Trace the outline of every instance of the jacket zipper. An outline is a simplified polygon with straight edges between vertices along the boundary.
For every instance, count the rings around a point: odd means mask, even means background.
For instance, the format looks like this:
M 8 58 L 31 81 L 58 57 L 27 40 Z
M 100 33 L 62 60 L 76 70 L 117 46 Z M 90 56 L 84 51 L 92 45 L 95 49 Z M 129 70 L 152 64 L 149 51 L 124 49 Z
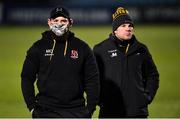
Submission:
M 53 41 L 54 42 L 53 45 L 50 57 L 50 61 L 51 61 L 54 50 L 56 44 L 56 40 L 54 38 Z
M 127 53 L 129 49 L 130 44 L 128 44 L 126 48 L 125 54 L 127 55 Z

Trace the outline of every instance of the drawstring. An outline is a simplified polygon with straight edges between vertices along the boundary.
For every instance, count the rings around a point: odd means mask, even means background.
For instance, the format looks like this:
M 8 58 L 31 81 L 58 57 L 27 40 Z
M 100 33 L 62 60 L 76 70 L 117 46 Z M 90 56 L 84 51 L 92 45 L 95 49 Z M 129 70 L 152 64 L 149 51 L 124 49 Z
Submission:
M 56 40 L 54 39 L 53 38 L 53 43 L 54 41 L 53 46 L 50 57 L 50 61 L 51 61 L 54 50 L 56 44 Z
M 50 61 L 51 61 L 53 54 L 56 43 L 56 41 L 57 40 L 53 39 L 53 43 L 54 41 L 53 46 L 50 57 Z M 67 50 L 68 41 L 66 40 L 65 44 L 64 53 L 64 58 L 66 56 Z
M 66 40 L 65 44 L 64 53 L 64 58 L 66 55 L 67 49 L 68 41 Z
M 127 53 L 129 49 L 130 44 L 128 44 L 126 48 L 125 54 L 127 54 Z

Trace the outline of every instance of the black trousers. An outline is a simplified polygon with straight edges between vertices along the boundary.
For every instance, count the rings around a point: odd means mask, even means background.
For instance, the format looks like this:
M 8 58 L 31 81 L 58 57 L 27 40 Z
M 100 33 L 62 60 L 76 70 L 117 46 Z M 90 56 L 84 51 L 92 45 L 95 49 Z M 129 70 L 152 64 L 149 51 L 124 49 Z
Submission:
M 47 108 L 40 106 L 36 106 L 32 114 L 32 118 L 91 118 L 92 115 L 90 113 L 87 109 L 87 108 L 84 107 L 80 107 L 71 109 L 61 109 L 57 111 L 58 110 L 55 110 Z

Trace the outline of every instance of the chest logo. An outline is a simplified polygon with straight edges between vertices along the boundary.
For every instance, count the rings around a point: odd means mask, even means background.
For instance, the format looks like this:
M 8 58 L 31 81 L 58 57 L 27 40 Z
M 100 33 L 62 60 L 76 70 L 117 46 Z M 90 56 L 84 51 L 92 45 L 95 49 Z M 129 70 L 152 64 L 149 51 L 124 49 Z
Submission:
M 110 57 L 116 57 L 117 55 L 117 53 L 115 52 L 111 54 Z
M 136 53 L 136 55 L 140 55 L 142 53 L 137 52 L 139 53 Z
M 117 56 L 117 50 L 116 49 L 114 50 L 110 50 L 109 49 L 108 54 L 110 54 L 111 59 L 112 58 Z
M 78 51 L 76 50 L 71 50 L 71 58 L 73 59 L 77 59 L 78 57 Z
M 50 56 L 55 54 L 52 53 L 52 49 L 46 49 L 45 56 Z

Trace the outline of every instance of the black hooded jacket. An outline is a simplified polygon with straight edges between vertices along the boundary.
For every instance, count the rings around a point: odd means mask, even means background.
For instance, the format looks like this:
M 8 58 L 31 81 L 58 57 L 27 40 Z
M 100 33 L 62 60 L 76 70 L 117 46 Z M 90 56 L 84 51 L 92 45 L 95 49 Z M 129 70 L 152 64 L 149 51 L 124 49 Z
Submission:
M 92 51 L 88 45 L 84 42 L 74 36 L 74 34 L 69 31 L 62 37 L 55 37 L 51 31 L 47 31 L 42 34 L 42 39 L 34 43 L 32 47 L 28 50 L 26 58 L 24 62 L 23 69 L 21 75 L 22 80 L 21 83 L 23 95 L 28 108 L 30 110 L 34 108 L 36 104 L 45 106 L 52 109 L 73 108 L 78 107 L 85 106 L 85 100 L 83 96 L 84 91 L 86 91 L 87 99 L 87 107 L 90 112 L 93 112 L 97 103 L 98 99 L 99 89 L 99 75 L 95 58 Z M 34 83 L 37 80 L 38 95 L 35 95 L 34 87 Z
M 110 37 L 102 42 L 96 45 L 93 50 L 96 57 L 99 69 L 100 75 L 100 84 L 101 88 L 100 95 L 100 100 L 99 104 L 103 112 L 104 108 L 105 109 L 104 113 L 110 114 L 106 117 L 131 117 L 141 115 L 148 115 L 147 105 L 150 104 L 154 97 L 159 86 L 159 75 L 155 65 L 151 56 L 146 46 L 136 40 L 134 35 L 131 40 L 123 42 L 119 40 L 114 36 L 110 34 Z

